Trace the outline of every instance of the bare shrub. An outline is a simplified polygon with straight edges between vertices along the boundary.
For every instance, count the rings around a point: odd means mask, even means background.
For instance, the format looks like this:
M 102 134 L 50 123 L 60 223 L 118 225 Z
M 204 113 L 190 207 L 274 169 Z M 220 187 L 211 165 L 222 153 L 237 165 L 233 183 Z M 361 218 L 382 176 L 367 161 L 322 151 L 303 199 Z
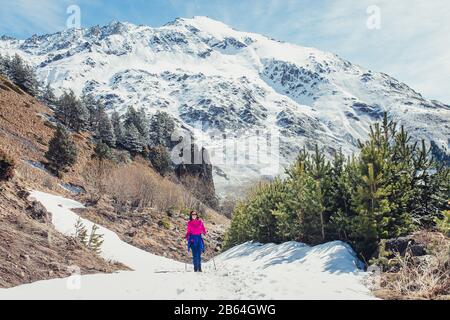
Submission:
M 57 178 L 42 170 L 34 167 L 26 162 L 20 162 L 17 166 L 17 176 L 26 181 L 37 186 L 40 186 L 48 190 L 53 191 L 57 190 L 59 186 Z
M 170 210 L 182 210 L 186 208 L 193 210 L 199 210 L 204 209 L 203 204 L 181 185 L 171 181 L 169 177 L 165 178 L 154 171 L 145 163 L 135 162 L 119 165 L 112 162 L 105 163 L 101 163 L 97 160 L 92 160 L 86 165 L 83 174 L 87 189 L 93 198 L 98 200 L 103 195 L 108 195 L 113 198 L 116 212 L 125 212 L 129 210 L 133 210 L 142 211 L 146 208 L 153 208 L 165 213 Z
M 440 233 L 435 233 L 425 232 L 418 235 L 420 237 L 425 237 L 429 254 L 421 257 L 414 257 L 409 250 L 404 257 L 397 253 L 393 262 L 398 265 L 398 272 L 388 272 L 381 274 L 380 288 L 374 292 L 381 298 L 394 299 L 450 299 L 450 240 Z
M 178 202 L 178 198 L 176 192 L 173 191 L 175 190 L 169 190 L 163 186 L 158 191 L 156 195 L 156 207 L 161 211 L 166 211 L 172 207 L 177 207 Z
M 92 202 L 97 202 L 103 196 L 107 193 L 108 189 L 108 178 L 112 171 L 113 172 L 115 166 L 113 162 L 107 160 L 93 159 L 87 163 L 81 174 L 85 181 L 86 190 L 90 197 Z
M 166 206 L 168 202 L 177 201 L 173 197 L 173 192 L 165 185 L 164 180 L 151 171 L 151 169 L 139 164 L 132 164 L 128 165 L 118 166 L 106 177 L 106 191 L 116 199 L 117 209 L 121 210 L 130 207 L 134 209 L 142 209 L 148 207 L 152 207 L 162 209 Z
M 54 191 L 56 189 L 57 189 L 58 184 L 55 178 L 48 176 L 47 178 L 46 176 L 42 182 L 42 186 L 43 186 L 49 190 Z
M 231 219 L 238 200 L 237 197 L 230 195 L 228 195 L 220 202 L 219 211 L 221 213 L 228 218 L 230 218 Z
M 8 153 L 2 150 L 0 150 L 0 181 L 7 181 L 13 178 L 16 165 L 16 162 L 12 156 Z
M 36 169 L 30 166 L 30 165 L 23 162 L 22 162 L 18 164 L 17 169 L 17 176 L 25 180 L 32 181 L 36 178 L 36 171 L 38 171 L 38 169 Z
M 185 190 L 182 195 L 183 197 L 183 203 L 185 208 L 189 208 L 193 210 L 200 211 L 201 207 L 201 202 L 189 192 Z
M 157 185 L 154 180 L 154 179 L 148 176 L 141 176 L 140 178 L 139 176 L 138 187 L 138 194 L 140 198 L 139 205 L 141 208 L 148 207 L 155 207 L 156 197 L 156 191 Z

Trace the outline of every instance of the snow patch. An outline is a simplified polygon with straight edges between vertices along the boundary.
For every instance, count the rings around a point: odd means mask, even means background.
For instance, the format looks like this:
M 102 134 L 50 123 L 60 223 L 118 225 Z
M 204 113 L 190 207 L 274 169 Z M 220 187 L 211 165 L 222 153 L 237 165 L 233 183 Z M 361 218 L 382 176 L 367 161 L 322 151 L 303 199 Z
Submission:
M 60 186 L 67 191 L 68 191 L 74 194 L 80 194 L 82 193 L 86 191 L 81 187 L 78 187 L 68 183 L 61 183 Z
M 359 262 L 351 248 L 342 242 L 336 241 L 312 247 L 296 242 L 288 242 L 280 245 L 270 244 L 263 245 L 250 242 L 239 245 L 221 254 L 203 265 L 204 273 L 193 273 L 191 266 L 149 253 L 121 241 L 115 233 L 101 226 L 97 232 L 105 236 L 101 254 L 104 258 L 122 262 L 135 270 L 106 274 L 73 276 L 65 279 L 45 280 L 8 289 L 0 289 L 0 299 L 185 299 L 347 299 L 374 299 L 369 290 L 361 283 L 366 274 L 358 268 Z M 52 215 L 52 221 L 57 230 L 67 235 L 73 235 L 75 231 L 74 225 L 79 217 L 70 209 L 83 208 L 82 204 L 72 200 L 34 190 L 30 196 L 43 204 Z M 81 218 L 83 224 L 90 229 L 94 223 Z M 73 282 L 80 284 L 74 287 Z

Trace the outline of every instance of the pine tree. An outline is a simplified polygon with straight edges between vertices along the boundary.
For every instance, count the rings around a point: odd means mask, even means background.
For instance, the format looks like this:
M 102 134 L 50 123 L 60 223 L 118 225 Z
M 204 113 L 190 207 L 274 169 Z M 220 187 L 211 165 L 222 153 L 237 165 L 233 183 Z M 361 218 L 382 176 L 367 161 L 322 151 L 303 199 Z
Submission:
M 0 54 L 0 75 L 1 75 L 6 78 L 9 78 L 8 73 L 8 62 L 7 57 L 5 57 Z
M 279 242 L 281 238 L 277 229 L 277 207 L 282 198 L 283 192 L 283 183 L 278 179 L 271 183 L 262 182 L 252 190 L 247 198 L 243 201 L 239 201 L 236 205 L 232 220 L 231 226 L 225 237 L 225 242 L 224 246 L 227 248 L 246 241 L 253 240 L 265 243 L 268 242 Z
M 124 146 L 132 155 L 136 155 L 142 153 L 144 149 L 144 145 L 141 136 L 139 132 L 136 128 L 133 123 L 129 123 L 131 124 L 126 125 L 125 130 L 123 141 Z
M 333 156 L 333 161 L 331 166 L 330 179 L 330 207 L 328 208 L 330 212 L 336 212 L 341 208 L 345 214 L 349 216 L 350 206 L 351 189 L 350 174 L 350 160 L 346 161 L 346 159 L 341 150 Z
M 282 199 L 278 204 L 276 213 L 278 229 L 278 233 L 283 235 L 283 241 L 293 240 L 300 241 L 312 244 L 323 242 L 324 238 L 324 224 L 322 212 L 324 212 L 323 199 L 319 180 L 314 179 L 308 170 L 314 170 L 314 165 L 310 157 L 304 149 L 299 156 L 294 164 L 288 171 L 288 177 L 285 181 L 284 191 Z
M 70 135 L 64 127 L 59 124 L 57 128 L 53 137 L 50 141 L 49 145 L 49 149 L 45 156 L 49 162 L 49 169 L 58 174 L 63 170 L 72 165 L 76 163 L 77 153 L 76 147 L 71 139 Z
M 100 109 L 105 107 L 100 103 L 100 102 L 96 100 L 93 94 L 91 93 L 86 94 L 84 93 L 81 97 L 81 101 L 87 111 L 88 115 L 88 125 L 91 130 L 95 131 L 98 126 L 100 114 Z
M 75 238 L 79 240 L 82 244 L 86 246 L 88 242 L 87 241 L 87 230 L 83 223 L 82 222 L 81 218 L 78 218 L 78 219 L 75 225 Z
M 331 185 L 332 183 L 330 179 L 331 177 L 332 169 L 329 162 L 325 160 L 325 155 L 319 149 L 318 145 L 316 144 L 314 153 L 311 159 L 309 167 L 309 173 L 315 181 L 318 188 L 317 191 L 318 200 L 322 209 L 319 213 L 320 217 L 321 230 L 322 236 L 322 241 L 325 241 L 325 231 L 326 227 L 325 225 L 333 212 L 329 210 L 332 206 L 331 191 Z
M 88 248 L 98 254 L 101 253 L 101 247 L 104 241 L 103 239 L 103 235 L 97 233 L 97 232 L 99 228 L 98 226 L 94 224 L 92 227 L 91 231 L 87 245 Z
M 37 97 L 39 94 L 39 83 L 37 79 L 36 75 L 32 67 L 25 63 L 23 59 L 16 53 L 13 58 L 9 61 L 8 71 L 10 79 L 17 85 L 22 89 L 31 95 Z
M 374 170 L 374 165 L 370 162 L 367 166 L 367 175 L 363 176 L 362 179 L 363 183 L 359 186 L 353 196 L 352 200 L 354 208 L 357 214 L 352 221 L 352 225 L 351 236 L 355 244 L 355 248 L 357 252 L 366 256 L 375 251 L 379 239 L 378 224 L 377 218 L 383 216 L 387 208 L 383 207 L 381 203 L 382 191 L 378 189 L 382 179 L 382 174 L 376 174 Z M 384 235 L 384 238 L 388 235 Z
M 166 173 L 170 171 L 171 167 L 171 159 L 169 153 L 166 148 L 162 145 L 161 145 L 154 147 L 150 148 L 149 153 L 149 158 L 151 162 L 153 167 L 162 175 L 164 176 Z
M 13 178 L 15 169 L 17 164 L 16 163 L 13 156 L 0 149 L 0 182 L 5 181 L 7 181 Z
M 136 128 L 136 123 L 138 122 L 137 117 L 138 119 L 138 114 L 135 108 L 133 107 L 129 107 L 127 110 L 127 111 L 124 116 L 124 122 L 123 120 L 124 127 L 129 127 L 127 126 L 134 125 Z
M 345 159 L 342 153 L 340 152 L 335 155 L 332 166 L 332 171 L 331 180 L 332 184 L 330 193 L 331 203 L 331 207 L 328 209 L 333 213 L 330 218 L 330 222 L 328 226 L 329 234 L 329 240 L 338 239 L 348 241 L 352 230 L 351 221 L 355 214 L 355 213 L 352 209 L 352 193 L 356 185 L 360 183 L 359 176 L 359 171 L 356 159 L 352 156 Z
M 42 93 L 42 95 L 41 100 L 44 104 L 53 109 L 57 104 L 57 99 L 53 90 L 49 82 L 44 89 Z
M 230 226 L 224 236 L 223 249 L 226 250 L 232 247 L 245 242 L 252 240 L 249 230 L 247 227 L 248 225 L 249 216 L 247 212 L 247 203 L 248 199 L 244 200 L 238 201 L 233 212 L 233 214 Z
M 400 131 L 396 133 L 395 123 L 392 123 L 391 147 L 390 167 L 388 172 L 390 175 L 390 182 L 392 186 L 392 194 L 391 201 L 396 201 L 398 205 L 397 207 L 398 213 L 402 211 L 408 211 L 408 199 L 412 196 L 412 192 L 414 180 L 414 153 L 417 151 L 416 144 L 410 144 L 411 137 L 408 135 L 403 126 L 400 127 Z
M 72 90 L 69 90 L 69 92 L 64 92 L 59 99 L 57 104 L 56 115 L 58 119 L 59 119 L 70 128 L 78 132 L 88 129 L 89 114 L 86 108 L 82 102 L 77 98 Z
M 386 113 L 382 125 L 376 124 L 370 129 L 369 139 L 365 144 L 360 143 L 361 150 L 358 165 L 360 178 L 352 196 L 353 208 L 356 214 L 353 220 L 353 227 L 352 236 L 357 244 L 360 251 L 370 255 L 370 250 L 375 250 L 376 242 L 380 239 L 386 239 L 404 235 L 411 231 L 413 227 L 410 214 L 406 209 L 409 196 L 409 181 L 410 177 L 408 160 L 411 151 L 407 144 L 409 140 L 403 129 L 397 134 L 396 124 L 387 120 Z
M 70 109 L 69 105 L 73 103 L 75 99 L 73 91 L 71 93 L 65 92 L 58 98 L 55 114 L 56 118 L 66 125 L 68 125 L 68 124 L 70 120 Z
M 143 143 L 148 143 L 149 130 L 148 127 L 148 120 L 144 109 L 142 108 L 138 111 L 134 108 L 133 107 L 129 107 L 124 117 L 124 126 L 127 127 L 133 124 L 138 131 L 143 140 Z
M 450 168 L 445 168 L 443 164 L 439 164 L 432 159 L 431 149 L 426 147 L 425 141 L 422 141 L 421 146 L 415 153 L 413 157 L 412 190 L 412 194 L 408 203 L 408 209 L 418 225 L 429 227 L 434 225 L 435 219 L 441 217 L 441 211 L 446 209 L 449 196 Z
M 112 160 L 114 157 L 112 151 L 112 150 L 107 144 L 102 142 L 99 142 L 95 145 L 94 152 L 93 158 L 94 157 L 102 161 L 105 160 Z
M 250 212 L 251 221 L 250 219 L 250 229 L 252 232 L 252 238 L 263 243 L 272 242 L 278 242 L 279 240 L 277 235 L 276 222 L 276 217 L 274 213 L 281 198 L 283 185 L 280 180 L 276 180 L 272 183 L 263 183 L 255 193 L 252 200 L 249 204 L 248 209 Z
M 149 129 L 150 131 L 150 143 L 155 146 L 158 145 L 162 145 L 168 148 L 170 148 L 172 145 L 171 137 L 175 129 L 175 124 L 174 120 L 170 117 L 168 113 L 159 111 L 151 117 Z
M 442 218 L 437 218 L 436 217 L 435 222 L 437 225 L 437 230 L 438 230 L 448 237 L 450 237 L 450 208 L 447 210 L 443 211 L 442 216 Z M 448 203 L 449 204 L 450 206 L 450 203 Z
M 116 111 L 114 111 L 111 117 L 111 121 L 115 138 L 116 138 L 116 145 L 122 147 L 124 147 L 124 142 L 123 144 L 124 136 L 124 130 L 123 125 L 121 121 L 119 113 Z
M 111 121 L 105 110 L 103 106 L 100 106 L 98 112 L 98 122 L 97 131 L 96 135 L 99 140 L 105 143 L 110 147 L 115 147 L 116 145 L 116 139 Z
M 7 78 L 11 81 L 13 82 L 12 72 L 11 71 L 12 59 L 10 56 L 6 55 L 4 57 L 3 55 L 0 61 L 2 63 L 3 67 L 0 67 L 3 69 L 4 75 Z
M 145 108 L 140 108 L 138 112 L 138 116 L 137 120 L 136 127 L 141 134 L 144 138 L 144 142 L 147 146 L 148 142 L 149 136 L 149 122 L 147 114 L 145 110 Z

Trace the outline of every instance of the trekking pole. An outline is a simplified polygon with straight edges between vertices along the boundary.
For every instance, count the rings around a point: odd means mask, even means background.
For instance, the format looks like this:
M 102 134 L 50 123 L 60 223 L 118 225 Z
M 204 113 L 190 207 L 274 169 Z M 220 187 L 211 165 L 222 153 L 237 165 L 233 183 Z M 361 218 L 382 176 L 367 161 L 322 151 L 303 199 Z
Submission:
M 215 262 L 214 256 L 212 256 L 212 258 L 214 266 L 214 270 L 217 271 L 216 265 Z
M 188 259 L 185 259 L 185 272 L 187 272 L 187 263 L 186 260 Z M 189 252 L 189 251 L 188 250 L 188 252 Z

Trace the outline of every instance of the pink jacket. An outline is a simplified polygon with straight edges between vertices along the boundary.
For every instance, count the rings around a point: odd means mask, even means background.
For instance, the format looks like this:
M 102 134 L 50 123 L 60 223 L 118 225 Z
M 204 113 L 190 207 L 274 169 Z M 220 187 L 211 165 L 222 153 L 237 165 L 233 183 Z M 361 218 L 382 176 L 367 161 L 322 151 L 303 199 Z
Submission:
M 186 236 L 186 240 L 188 240 L 190 235 L 198 235 L 205 234 L 206 236 L 206 230 L 205 228 L 202 220 L 198 219 L 199 220 L 193 220 L 188 222 Z

